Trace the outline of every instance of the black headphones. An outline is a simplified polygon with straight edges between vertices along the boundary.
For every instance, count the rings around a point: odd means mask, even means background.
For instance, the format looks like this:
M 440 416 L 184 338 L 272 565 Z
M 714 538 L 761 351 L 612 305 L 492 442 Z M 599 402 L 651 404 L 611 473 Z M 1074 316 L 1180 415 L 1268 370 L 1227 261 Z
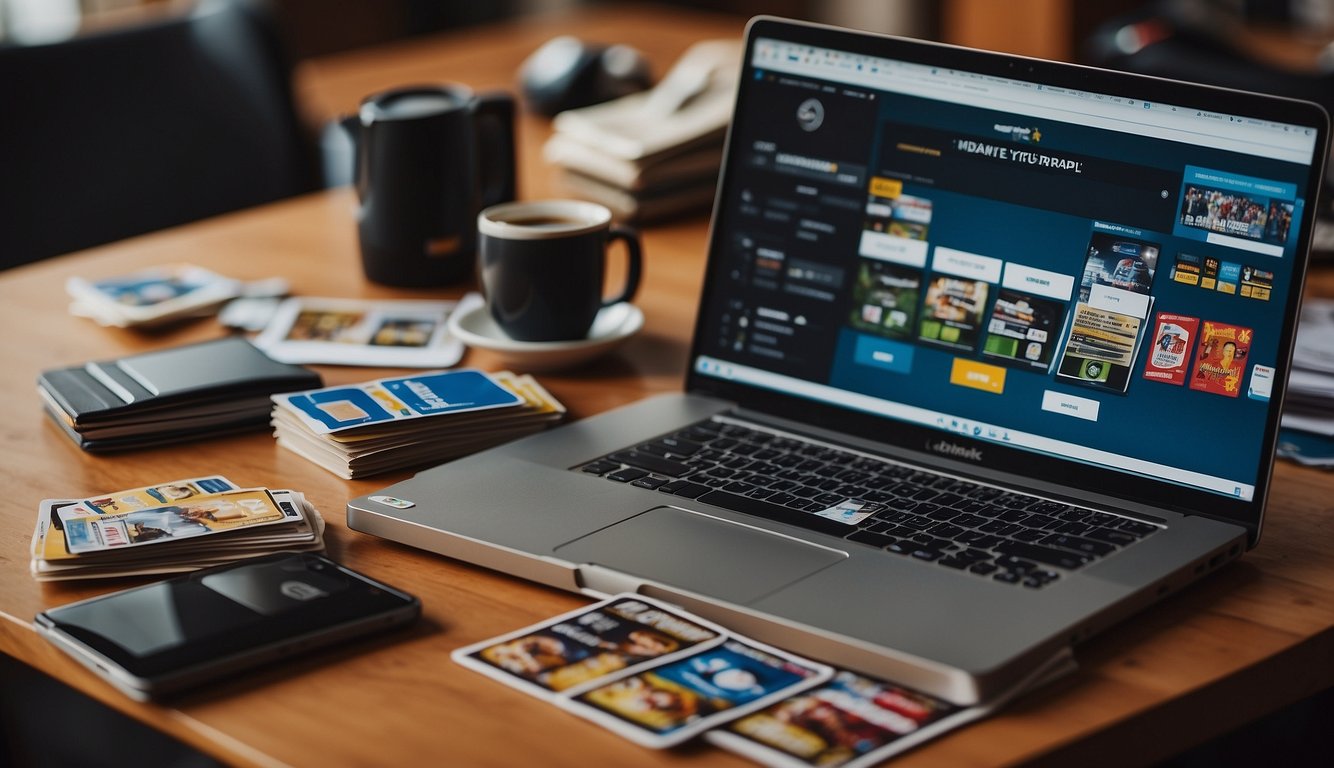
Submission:
M 562 111 L 602 102 L 644 90 L 651 85 L 648 63 L 640 52 L 628 46 L 591 44 L 570 36 L 560 36 L 546 42 L 525 60 L 519 70 L 520 87 L 529 109 L 550 116 Z

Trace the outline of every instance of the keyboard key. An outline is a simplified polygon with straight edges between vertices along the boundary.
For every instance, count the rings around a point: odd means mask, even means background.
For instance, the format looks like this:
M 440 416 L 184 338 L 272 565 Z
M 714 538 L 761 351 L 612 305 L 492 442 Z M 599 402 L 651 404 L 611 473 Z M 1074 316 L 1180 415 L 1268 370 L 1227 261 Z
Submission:
M 1017 583 L 1021 580 L 1021 575 L 1008 571 L 1001 571 L 994 574 L 992 578 L 997 581 L 1002 583 L 1013 584 Z
M 1114 545 L 1103 541 L 1099 541 L 1066 534 L 1053 534 L 1043 539 L 1041 543 L 1049 546 L 1058 547 L 1096 556 L 1102 556 L 1108 554 L 1116 549 Z
M 946 539 L 952 539 L 965 532 L 965 529 L 961 528 L 950 523 L 946 523 L 942 522 L 927 530 L 930 534 Z
M 1021 529 L 1017 524 L 1005 522 L 1000 520 L 994 520 L 977 528 L 981 532 L 1002 536 L 1006 536 Z
M 995 563 L 1000 567 L 1006 570 L 1021 572 L 1031 571 L 1037 569 L 1037 564 L 1031 561 L 1007 555 L 1003 555 L 995 558 Z
M 994 563 L 988 562 L 976 562 L 967 569 L 974 574 L 987 575 L 996 571 L 999 568 Z
M 629 483 L 633 486 L 649 489 L 656 489 L 668 482 L 667 478 L 649 475 L 651 476 L 642 477 Z
M 1005 540 L 995 545 L 993 549 L 1001 553 L 1065 569 L 1076 569 L 1088 563 L 1092 558 L 1085 555 L 1035 544 Z
M 1143 536 L 1160 530 L 1158 527 L 1138 521 L 1126 519 L 1120 522 L 1118 526 L 1119 529 L 1137 536 Z
M 645 476 L 649 473 L 643 470 L 631 467 L 622 469 L 607 475 L 606 478 L 618 482 L 629 482 Z
M 967 569 L 973 562 L 961 559 L 956 556 L 950 556 L 939 559 L 937 562 L 941 565 L 959 570 Z
M 676 480 L 660 486 L 658 490 L 687 498 L 696 498 L 710 490 L 708 486 L 698 483 L 686 480 Z
M 883 534 L 875 533 L 865 530 L 861 530 L 853 533 L 845 537 L 849 540 L 882 548 L 897 542 L 897 538 Z
M 600 460 L 587 464 L 580 468 L 581 472 L 598 475 L 603 475 L 618 468 L 619 464 Z
M 937 549 L 923 548 L 914 549 L 909 555 L 916 559 L 928 561 L 935 561 L 942 557 L 942 552 Z
M 755 489 L 756 486 L 745 482 L 734 481 L 720 487 L 725 491 L 738 494 L 745 494 Z
M 662 475 L 676 477 L 687 474 L 690 468 L 682 462 L 656 456 L 635 450 L 628 450 L 611 454 L 608 459 Z
M 979 531 L 967 531 L 955 538 L 959 542 L 980 549 L 986 549 L 991 548 L 1002 541 L 1001 537 L 995 535 L 983 533 Z
M 745 494 L 753 498 L 766 499 L 777 493 L 774 490 L 760 487 L 761 488 L 755 488 Z
M 1090 531 L 1086 534 L 1087 538 L 1105 542 L 1118 546 L 1125 546 L 1139 540 L 1137 536 L 1127 531 L 1107 528 L 1097 528 Z
M 1094 526 L 1081 522 L 1065 522 L 1053 530 L 1057 533 L 1073 534 L 1077 536 L 1082 535 L 1093 529 Z
M 829 519 L 795 510 L 785 506 L 774 504 L 766 500 L 755 499 L 714 489 L 699 497 L 699 501 L 745 514 L 749 514 L 842 537 L 852 530 L 849 526 Z
M 1010 534 L 1010 538 L 1020 541 L 1027 542 L 1037 542 L 1049 535 L 1047 531 L 1036 529 L 1025 528 L 1025 529 Z

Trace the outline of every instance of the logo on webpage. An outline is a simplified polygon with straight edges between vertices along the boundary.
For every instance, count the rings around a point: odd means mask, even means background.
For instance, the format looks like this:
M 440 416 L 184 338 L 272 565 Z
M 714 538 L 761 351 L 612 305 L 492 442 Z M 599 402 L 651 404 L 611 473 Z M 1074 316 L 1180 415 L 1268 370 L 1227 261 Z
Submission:
M 963 459 L 974 462 L 981 462 L 983 458 L 983 451 L 975 447 L 968 447 L 952 443 L 945 440 L 937 440 L 927 442 L 927 450 L 955 458 Z
M 1040 129 L 1035 127 L 1027 127 L 999 124 L 993 124 L 993 130 L 1004 135 L 1007 138 L 1013 141 L 1039 143 L 1042 135 Z
M 796 116 L 798 124 L 804 131 L 811 132 L 816 130 L 822 125 L 825 115 L 825 110 L 822 103 L 818 99 L 810 98 L 801 103 L 797 110 Z

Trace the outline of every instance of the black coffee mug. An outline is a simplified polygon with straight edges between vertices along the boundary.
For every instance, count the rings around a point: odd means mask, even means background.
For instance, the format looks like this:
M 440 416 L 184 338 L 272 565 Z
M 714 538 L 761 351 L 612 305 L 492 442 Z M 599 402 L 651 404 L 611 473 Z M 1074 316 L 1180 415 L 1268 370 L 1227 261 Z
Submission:
M 515 198 L 514 99 L 507 93 L 475 94 L 464 86 L 446 85 L 399 88 L 366 97 L 357 115 L 343 120 L 355 144 L 355 183 L 359 198 L 358 227 L 364 272 L 370 280 L 391 286 L 422 287 L 443 285 L 470 277 L 475 261 L 476 235 L 475 218 L 482 207 Z
M 597 314 L 604 307 L 633 300 L 639 286 L 643 258 L 637 231 L 611 224 L 611 212 L 603 206 L 574 199 L 505 203 L 482 211 L 476 220 L 479 234 L 478 258 L 481 280 L 491 317 L 510 338 L 522 341 L 554 341 L 586 338 Z M 619 240 L 625 243 L 628 261 L 624 288 L 610 299 L 603 296 L 605 266 L 610 244 Z

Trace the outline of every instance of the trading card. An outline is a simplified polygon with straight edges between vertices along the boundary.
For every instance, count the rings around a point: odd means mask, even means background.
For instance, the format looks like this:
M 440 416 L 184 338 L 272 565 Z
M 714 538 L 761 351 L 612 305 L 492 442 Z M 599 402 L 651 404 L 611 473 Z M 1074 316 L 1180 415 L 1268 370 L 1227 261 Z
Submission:
M 197 478 L 173 481 L 140 488 L 98 495 L 81 501 L 82 506 L 96 514 L 117 514 L 186 501 L 197 498 L 236 489 L 236 485 L 222 476 L 209 476 Z
M 655 749 L 676 745 L 726 721 L 748 714 L 825 680 L 833 672 L 830 668 L 751 641 L 731 640 L 681 659 L 625 676 L 568 699 L 558 699 L 556 703 L 639 744 Z
M 900 750 L 908 747 L 897 742 L 929 725 L 959 711 L 958 706 L 912 690 L 845 671 L 841 671 L 827 683 L 735 720 L 707 735 L 711 742 L 754 758 L 766 764 L 796 768 L 834 768 L 865 765 L 884 759 L 889 753 L 884 747 L 894 743 Z
M 126 275 L 93 281 L 77 277 L 70 278 L 66 284 L 67 292 L 99 322 L 112 325 L 135 325 L 182 316 L 204 307 L 215 305 L 238 295 L 242 288 L 240 281 L 222 276 L 205 269 L 186 264 L 181 264 L 145 270 Z
M 164 505 L 125 513 L 74 518 L 62 515 L 67 550 L 77 555 L 114 549 L 168 542 L 227 531 L 249 526 L 282 522 L 288 518 L 267 489 L 243 489 L 190 499 L 188 503 Z
M 466 369 L 376 380 L 357 385 L 336 386 L 302 392 L 274 395 L 273 401 L 277 407 L 285 409 L 298 417 L 302 425 L 313 433 L 323 435 L 373 424 L 391 423 L 420 418 L 523 405 L 524 399 L 503 387 L 485 372 Z
M 727 634 L 721 628 L 638 595 L 619 595 L 606 601 L 559 616 L 549 621 L 454 651 L 452 655 L 457 662 L 541 698 L 550 698 L 552 693 L 574 694 L 602 682 L 609 676 L 626 672 L 646 663 L 661 663 L 721 642 Z
M 448 333 L 448 318 L 454 311 L 466 310 L 481 302 L 480 295 L 470 294 L 460 301 L 367 300 L 296 297 L 283 302 L 254 344 L 280 362 L 433 368 L 447 368 L 457 363 L 463 352 L 463 344 Z

